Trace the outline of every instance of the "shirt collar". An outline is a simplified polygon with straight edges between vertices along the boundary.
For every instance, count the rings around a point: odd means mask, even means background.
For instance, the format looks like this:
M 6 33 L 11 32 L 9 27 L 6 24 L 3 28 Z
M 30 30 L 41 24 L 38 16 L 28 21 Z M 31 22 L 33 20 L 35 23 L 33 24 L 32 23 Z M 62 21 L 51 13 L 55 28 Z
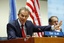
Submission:
M 21 28 L 22 23 L 21 25 L 21 23 L 19 19 L 18 18 L 18 22 Z M 25 26 L 25 25 L 24 24 L 24 26 Z
M 19 18 L 18 21 L 18 22 L 21 28 L 22 23 L 21 25 Z

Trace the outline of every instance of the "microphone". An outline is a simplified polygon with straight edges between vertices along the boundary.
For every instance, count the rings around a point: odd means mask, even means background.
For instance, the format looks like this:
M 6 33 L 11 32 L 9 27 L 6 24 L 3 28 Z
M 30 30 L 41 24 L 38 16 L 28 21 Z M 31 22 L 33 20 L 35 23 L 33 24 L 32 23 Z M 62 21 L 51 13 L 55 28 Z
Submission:
M 38 32 L 38 36 L 40 37 L 44 36 L 44 32 L 39 28 L 37 29 L 41 32 Z
M 41 32 L 43 31 L 39 28 L 37 29 Z

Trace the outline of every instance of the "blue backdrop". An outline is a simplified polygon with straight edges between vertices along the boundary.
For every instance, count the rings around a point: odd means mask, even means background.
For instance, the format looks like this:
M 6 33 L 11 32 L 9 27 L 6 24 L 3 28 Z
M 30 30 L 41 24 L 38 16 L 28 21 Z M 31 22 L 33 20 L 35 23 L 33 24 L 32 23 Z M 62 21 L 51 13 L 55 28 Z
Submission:
M 64 31 L 64 0 L 48 0 L 48 17 L 53 16 L 57 16 L 59 19 L 59 21 L 62 20 L 62 27 L 61 25 L 63 33 Z

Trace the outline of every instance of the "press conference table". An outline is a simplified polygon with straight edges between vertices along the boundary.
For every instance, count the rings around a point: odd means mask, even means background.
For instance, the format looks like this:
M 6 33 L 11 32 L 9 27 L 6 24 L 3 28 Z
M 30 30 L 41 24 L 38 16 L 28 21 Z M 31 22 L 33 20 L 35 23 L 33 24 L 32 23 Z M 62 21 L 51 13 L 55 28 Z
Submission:
M 64 38 L 62 37 L 55 37 L 57 38 L 53 37 L 31 37 L 29 38 L 25 39 L 27 38 L 22 38 L 9 40 L 1 40 L 0 43 L 64 43 Z

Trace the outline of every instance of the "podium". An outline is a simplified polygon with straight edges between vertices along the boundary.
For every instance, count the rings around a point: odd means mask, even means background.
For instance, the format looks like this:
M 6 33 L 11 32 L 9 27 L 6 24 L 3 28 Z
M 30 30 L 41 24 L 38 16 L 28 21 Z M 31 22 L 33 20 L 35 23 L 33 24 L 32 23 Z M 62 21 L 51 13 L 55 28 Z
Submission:
M 26 38 L 28 39 L 24 38 L 15 39 L 7 40 L 0 40 L 0 43 L 64 43 L 64 38 L 62 37 L 55 37 L 57 38 L 53 37 L 33 37 L 29 38 Z

